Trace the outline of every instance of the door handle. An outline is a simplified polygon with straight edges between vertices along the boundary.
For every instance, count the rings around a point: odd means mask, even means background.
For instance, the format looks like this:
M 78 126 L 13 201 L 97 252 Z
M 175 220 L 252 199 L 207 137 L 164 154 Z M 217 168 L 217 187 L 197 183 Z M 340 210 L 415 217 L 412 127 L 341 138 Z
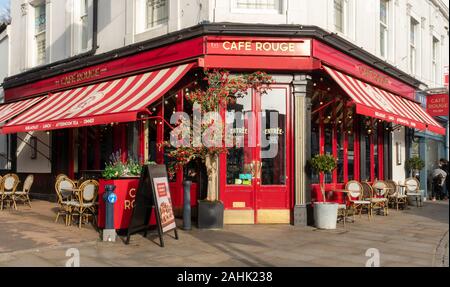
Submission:
M 256 164 L 256 178 L 259 179 L 261 178 L 262 164 L 262 162 L 261 161 L 257 161 Z

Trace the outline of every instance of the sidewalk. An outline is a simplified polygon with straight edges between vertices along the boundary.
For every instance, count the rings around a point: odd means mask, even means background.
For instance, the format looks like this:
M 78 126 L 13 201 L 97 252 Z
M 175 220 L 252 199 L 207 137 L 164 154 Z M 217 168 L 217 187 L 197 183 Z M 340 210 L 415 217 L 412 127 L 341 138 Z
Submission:
M 77 248 L 80 253 L 80 266 L 250 266 L 365 266 L 368 259 L 365 252 L 372 247 L 379 251 L 381 266 L 448 266 L 448 249 L 449 207 L 448 202 L 426 202 L 423 208 L 412 207 L 404 211 L 391 210 L 388 217 L 376 216 L 370 223 L 366 216 L 356 218 L 356 223 L 347 223 L 345 231 L 340 223 L 337 230 L 329 231 L 317 230 L 311 227 L 300 228 L 288 225 L 230 225 L 221 230 L 205 230 L 179 231 L 180 241 L 165 235 L 166 248 L 160 248 L 156 237 L 143 238 L 140 234 L 133 236 L 130 245 L 126 246 L 120 239 L 114 243 L 100 243 L 98 233 L 91 227 L 65 227 L 62 221 L 54 223 L 53 203 L 34 201 L 32 209 L 20 206 L 18 211 L 0 211 L 0 266 L 64 266 L 67 260 L 66 251 L 70 248 Z

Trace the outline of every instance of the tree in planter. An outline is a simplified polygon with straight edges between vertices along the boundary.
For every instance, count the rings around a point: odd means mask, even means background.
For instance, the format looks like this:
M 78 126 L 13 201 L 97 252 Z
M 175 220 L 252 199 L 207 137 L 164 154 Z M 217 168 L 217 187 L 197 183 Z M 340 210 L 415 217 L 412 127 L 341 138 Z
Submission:
M 408 171 L 410 171 L 411 175 L 414 176 L 422 169 L 425 167 L 425 164 L 423 160 L 417 156 L 415 156 L 410 158 L 405 162 L 405 166 Z
M 171 142 L 165 142 L 164 145 L 169 150 L 168 155 L 175 160 L 168 165 L 169 176 L 173 176 L 174 173 L 184 167 L 192 160 L 199 159 L 205 164 L 208 178 L 207 201 L 216 201 L 218 193 L 217 187 L 218 155 L 222 153 L 227 153 L 230 146 L 225 146 L 225 137 L 230 136 L 225 130 L 225 124 L 220 114 L 222 111 L 226 110 L 229 104 L 235 104 L 237 98 L 245 97 L 250 89 L 254 89 L 259 93 L 265 93 L 269 89 L 269 85 L 273 82 L 271 77 L 263 72 L 256 72 L 249 74 L 231 75 L 228 71 L 218 70 L 209 71 L 205 70 L 205 75 L 201 81 L 195 83 L 191 88 L 186 90 L 185 99 L 193 105 L 193 127 L 191 127 L 190 119 L 185 116 L 178 117 L 178 124 L 175 129 L 171 132 Z
M 333 156 L 326 154 L 322 154 L 324 155 L 316 155 L 310 160 L 310 164 L 313 170 L 314 170 L 320 174 L 318 175 L 324 175 L 325 173 L 329 173 L 333 171 L 337 166 L 336 160 Z M 323 198 L 324 202 L 326 202 L 325 189 L 325 180 L 321 181 L 320 182 L 320 188 Z

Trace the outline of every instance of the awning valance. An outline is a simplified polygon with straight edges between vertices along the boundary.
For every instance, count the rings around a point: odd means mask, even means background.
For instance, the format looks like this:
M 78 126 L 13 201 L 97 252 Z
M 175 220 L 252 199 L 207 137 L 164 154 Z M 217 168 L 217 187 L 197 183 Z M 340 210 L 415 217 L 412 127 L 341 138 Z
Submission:
M 4 104 L 0 105 L 0 126 L 7 121 L 18 115 L 39 102 L 45 98 L 46 97 L 35 97 L 37 98 L 33 98 L 16 102 Z
M 41 130 L 49 130 L 85 126 L 107 124 L 114 122 L 124 122 L 135 121 L 139 112 L 146 111 L 147 106 L 158 99 L 172 88 L 189 70 L 194 64 L 185 64 L 177 66 L 159 70 L 73 89 L 51 95 L 1 128 L 3 133 L 11 133 Z
M 356 113 L 363 115 L 372 117 L 405 126 L 422 130 L 426 129 L 439 134 L 445 134 L 445 129 L 438 123 L 417 103 L 391 93 L 331 68 L 324 66 L 325 69 L 338 84 L 350 97 L 356 105 Z

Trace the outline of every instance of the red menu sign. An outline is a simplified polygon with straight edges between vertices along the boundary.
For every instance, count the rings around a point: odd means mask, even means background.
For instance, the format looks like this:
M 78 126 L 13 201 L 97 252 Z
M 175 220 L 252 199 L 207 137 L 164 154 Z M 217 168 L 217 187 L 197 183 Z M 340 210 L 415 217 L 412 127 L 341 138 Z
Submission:
M 449 112 L 449 95 L 447 94 L 433 94 L 435 95 L 431 95 L 427 96 L 427 112 L 432 116 L 448 116 Z

